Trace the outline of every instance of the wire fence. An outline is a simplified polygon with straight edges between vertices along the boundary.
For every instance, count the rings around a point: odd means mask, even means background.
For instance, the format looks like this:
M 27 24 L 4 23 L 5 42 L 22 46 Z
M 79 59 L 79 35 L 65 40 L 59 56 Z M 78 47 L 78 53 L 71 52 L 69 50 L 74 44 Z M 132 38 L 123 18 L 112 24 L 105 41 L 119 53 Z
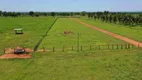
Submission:
M 41 49 L 40 50 L 40 51 L 45 52 L 49 51 L 54 52 L 63 51 L 61 52 L 70 51 L 78 51 L 76 52 L 83 51 L 88 51 L 103 50 L 119 50 L 130 49 L 134 49 L 141 48 L 139 45 L 139 44 L 136 46 L 135 46 L 131 44 L 110 44 L 106 45 L 97 45 L 83 46 L 69 46 L 71 47 L 64 46 L 60 47 L 60 48 L 55 46 L 48 48 L 44 47 Z
M 37 52 L 63 52 L 74 51 L 78 52 L 85 51 L 89 51 L 104 50 L 127 50 L 138 49 L 142 49 L 142 48 L 138 43 L 137 47 L 136 45 L 128 44 L 110 44 L 106 45 L 95 45 L 81 46 L 83 45 L 79 46 L 60 46 L 62 47 L 57 46 L 59 47 L 55 46 L 50 47 L 46 48 L 48 47 L 43 47 L 37 50 Z M 6 53 L 15 53 L 15 50 L 17 49 L 13 48 L 4 48 L 3 52 Z M 26 48 L 24 48 L 22 49 L 28 52 L 34 52 L 34 49 Z

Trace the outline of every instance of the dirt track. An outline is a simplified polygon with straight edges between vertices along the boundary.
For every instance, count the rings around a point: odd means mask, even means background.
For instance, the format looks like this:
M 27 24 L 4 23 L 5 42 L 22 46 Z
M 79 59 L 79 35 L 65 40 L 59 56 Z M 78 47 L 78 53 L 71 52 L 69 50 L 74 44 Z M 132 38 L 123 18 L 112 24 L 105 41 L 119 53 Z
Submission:
M 126 42 L 134 45 L 138 47 L 138 46 L 141 47 L 142 47 L 142 42 L 139 42 L 128 38 L 114 33 L 101 29 L 86 23 L 85 23 L 78 19 L 74 18 L 71 18 L 74 20 L 80 23 L 81 24 L 85 25 L 86 26 L 94 29 L 101 32 L 116 38 L 122 40 Z
M 5 54 L 1 56 L 0 55 L 0 59 L 11 59 L 22 58 L 26 58 L 24 59 L 28 58 L 31 58 L 33 56 L 30 54 L 18 54 L 20 55 L 16 54 Z

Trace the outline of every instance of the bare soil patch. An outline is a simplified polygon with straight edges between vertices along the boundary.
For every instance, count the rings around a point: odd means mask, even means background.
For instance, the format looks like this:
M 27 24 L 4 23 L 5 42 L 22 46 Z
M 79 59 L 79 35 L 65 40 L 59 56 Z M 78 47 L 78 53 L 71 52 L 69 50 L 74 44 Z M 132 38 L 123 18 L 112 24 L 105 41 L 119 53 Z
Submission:
M 26 58 L 31 58 L 33 56 L 30 54 L 14 54 L 10 53 L 12 54 L 5 54 L 1 56 L 0 55 L 0 59 L 10 59 L 19 58 L 23 58 L 28 59 Z
M 19 46 L 17 46 L 17 47 L 13 49 L 14 48 L 9 48 L 5 49 L 5 54 L 1 56 L 0 55 L 0 59 L 6 59 L 19 58 L 31 58 L 32 56 L 30 53 L 34 52 L 34 50 L 29 48 L 23 48 Z M 25 53 L 21 54 L 14 54 L 15 50 L 16 49 L 24 49 L 25 51 Z
M 17 46 L 17 47 L 13 49 L 14 48 L 9 48 L 5 49 L 5 53 L 7 54 L 10 53 L 8 54 L 14 53 L 15 49 L 24 49 L 26 53 L 30 53 L 34 52 L 34 50 L 30 48 L 24 48 Z

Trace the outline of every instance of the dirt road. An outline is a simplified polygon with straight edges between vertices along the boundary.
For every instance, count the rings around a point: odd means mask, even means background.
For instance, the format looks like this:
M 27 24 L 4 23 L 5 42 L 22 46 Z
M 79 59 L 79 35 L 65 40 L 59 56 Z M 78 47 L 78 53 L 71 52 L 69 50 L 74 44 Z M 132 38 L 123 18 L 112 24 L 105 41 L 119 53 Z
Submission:
M 118 39 L 122 40 L 128 43 L 133 44 L 133 45 L 138 47 L 142 47 L 142 42 L 139 42 L 128 38 L 114 33 L 104 30 L 99 28 L 86 23 L 78 19 L 74 18 L 71 18 L 74 20 L 80 23 L 81 24 L 82 24 L 88 27 L 93 28 L 93 29 L 101 32 L 111 36 Z

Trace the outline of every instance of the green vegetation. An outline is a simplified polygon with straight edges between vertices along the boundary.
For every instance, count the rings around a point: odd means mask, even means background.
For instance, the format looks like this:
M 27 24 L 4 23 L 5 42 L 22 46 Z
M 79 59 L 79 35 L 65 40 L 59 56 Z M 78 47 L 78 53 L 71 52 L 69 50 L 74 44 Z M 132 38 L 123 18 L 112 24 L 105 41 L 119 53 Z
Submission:
M 0 80 L 41 80 L 39 79 L 46 80 L 105 80 L 141 80 L 142 78 L 142 50 L 140 49 L 127 49 L 123 50 L 106 50 L 82 51 L 78 52 L 74 51 L 68 51 L 62 52 L 64 51 L 46 52 L 34 52 L 32 55 L 34 56 L 30 59 L 14 59 L 0 60 Z M 1 56 L 3 53 L 3 48 L 7 48 L 12 47 L 12 48 L 18 45 L 33 48 L 44 35 L 45 37 L 40 45 L 39 49 L 42 49 L 44 47 L 47 49 L 51 49 L 53 46 L 57 48 L 62 48 L 63 46 L 68 47 L 77 46 L 78 33 L 80 33 L 80 45 L 86 46 L 95 45 L 118 44 L 122 44 L 126 42 L 119 40 L 98 31 L 96 31 L 79 23 L 75 21 L 70 18 L 59 18 L 47 35 L 45 36 L 46 31 L 48 30 L 56 18 L 50 17 L 19 17 L 15 18 L 7 17 L 0 17 L 0 54 Z M 132 28 L 122 27 L 121 25 L 99 22 L 101 21 L 95 21 L 82 18 L 81 20 L 88 23 L 99 27 L 103 29 L 129 37 L 128 35 L 133 38 L 140 41 L 141 35 L 142 33 L 138 30 L 141 30 L 141 27 Z M 15 35 L 14 28 L 24 28 L 24 35 Z M 129 33 L 125 33 L 125 31 L 128 32 Z
M 33 48 L 46 32 L 52 24 L 54 22 L 55 18 L 49 17 L 40 17 L 36 18 L 30 17 L 23 17 L 13 18 L 9 17 L 5 18 L 6 17 L 0 17 L 0 23 L 1 21 L 0 26 L 0 54 L 4 53 L 3 52 L 3 49 L 6 48 L 13 48 L 18 45 L 26 47 Z M 24 32 L 24 34 L 22 35 L 16 35 L 14 31 L 14 28 L 23 28 Z
M 80 34 L 80 47 L 82 44 L 82 46 L 99 45 L 113 44 L 117 44 L 126 43 L 122 41 L 114 38 L 98 31 L 96 31 L 83 25 L 79 23 L 78 23 L 70 18 L 59 18 L 56 23 L 55 23 L 53 27 L 48 34 L 44 39 L 41 44 L 40 48 L 46 47 L 44 48 L 49 49 L 51 49 L 53 46 L 60 49 L 61 48 L 64 46 L 67 47 L 71 48 L 72 46 L 76 47 L 77 46 L 78 34 L 79 32 Z
M 134 13 L 136 14 L 130 13 L 125 13 L 121 12 L 117 13 L 119 12 L 113 12 L 106 11 L 102 12 L 98 12 L 90 13 L 87 14 L 89 19 L 93 19 L 103 21 L 101 22 L 113 23 L 115 24 L 120 23 L 118 24 L 133 26 L 142 25 L 142 14 L 140 13 Z
M 1 80 L 40 80 L 38 79 L 47 80 L 94 80 L 141 80 L 142 78 L 142 67 L 141 69 L 142 63 L 142 51 L 140 50 L 114 50 L 110 51 L 104 51 L 86 52 L 82 52 L 78 53 L 74 52 L 65 52 L 49 53 L 51 52 L 45 53 L 34 53 L 32 59 L 16 59 L 4 60 L 0 60 L 0 76 Z
M 125 36 L 134 40 L 140 41 L 141 43 L 142 39 L 142 26 L 139 26 L 133 27 L 121 25 L 112 23 L 108 23 L 97 20 L 95 20 L 91 19 L 93 20 L 85 18 L 81 18 L 81 20 L 87 23 L 95 26 L 102 29 L 115 33 L 120 34 L 120 35 Z

